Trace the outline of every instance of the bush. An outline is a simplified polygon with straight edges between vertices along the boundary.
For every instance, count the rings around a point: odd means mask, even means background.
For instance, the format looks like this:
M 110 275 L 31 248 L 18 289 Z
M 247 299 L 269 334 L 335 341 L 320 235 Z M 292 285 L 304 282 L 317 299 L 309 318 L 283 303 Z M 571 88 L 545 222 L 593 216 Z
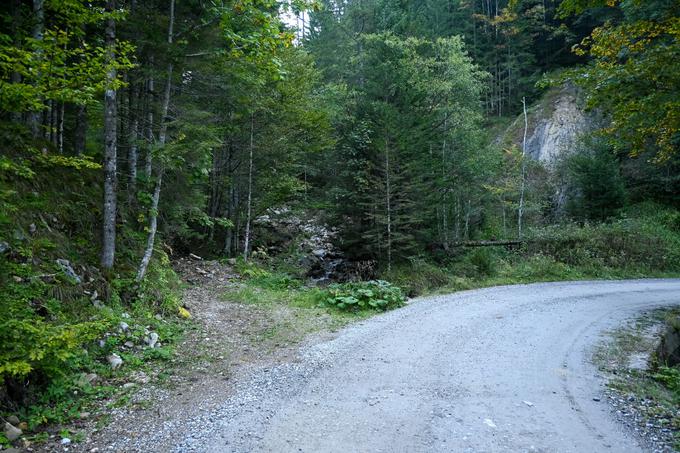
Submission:
M 325 304 L 344 310 L 351 311 L 356 311 L 368 309 L 381 310 L 386 310 L 396 308 L 403 305 L 405 298 L 400 288 L 382 280 L 375 280 L 364 282 L 355 282 L 331 285 L 327 290 L 327 295 L 324 300 Z
M 414 297 L 445 286 L 450 282 L 451 276 L 447 269 L 420 258 L 413 258 L 407 263 L 401 263 L 394 266 L 391 271 L 382 274 L 383 279 L 393 282 L 405 292 L 408 297 Z

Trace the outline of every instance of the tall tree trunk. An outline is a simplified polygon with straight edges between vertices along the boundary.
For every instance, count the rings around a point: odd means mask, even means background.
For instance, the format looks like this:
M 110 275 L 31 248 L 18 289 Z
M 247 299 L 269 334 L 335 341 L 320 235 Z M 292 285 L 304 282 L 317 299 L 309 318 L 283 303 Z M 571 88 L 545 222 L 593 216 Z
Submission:
M 235 194 L 234 185 L 231 183 L 229 191 L 229 198 L 227 210 L 226 214 L 228 219 L 232 220 L 234 211 L 236 207 L 235 204 Z M 227 230 L 225 236 L 224 254 L 227 256 L 231 256 L 234 234 L 234 228 L 233 226 Z
M 387 244 L 388 267 L 388 271 L 391 271 L 392 259 L 392 222 L 391 199 L 390 163 L 389 152 L 389 140 L 386 138 L 385 147 L 385 169 L 386 197 L 387 235 Z
M 137 88 L 131 88 L 130 92 L 129 107 L 129 114 L 132 118 L 130 122 L 130 131 L 128 153 L 128 201 L 132 204 L 135 199 L 135 195 L 137 191 L 137 162 L 139 154 L 139 111 L 137 108 L 137 104 L 139 101 L 139 94 Z
M 117 181 L 116 176 L 117 142 L 116 95 L 114 84 L 117 75 L 114 63 L 115 59 L 115 22 L 113 18 L 108 18 L 105 32 L 106 46 L 106 59 L 107 65 L 105 97 L 104 102 L 104 123 L 105 139 L 104 162 L 104 202 L 103 225 L 103 235 L 101 259 L 101 264 L 104 269 L 111 269 L 114 265 L 116 229 L 116 197 Z M 110 13 L 116 10 L 115 0 L 107 0 L 106 10 Z
M 471 236 L 469 236 L 471 208 L 471 203 L 468 199 L 467 203 L 465 215 L 464 232 L 464 238 L 467 240 Z
M 164 170 L 162 162 L 160 165 L 153 196 L 150 217 L 149 234 L 147 240 L 147 245 L 135 279 L 139 282 L 143 280 L 147 268 L 153 252 L 157 227 L 158 207 Z M 173 66 L 172 62 L 169 62 L 167 70 L 167 79 L 161 111 L 161 123 L 159 131 L 159 146 L 162 150 L 166 142 L 168 122 L 168 115 L 172 82 Z M 172 44 L 174 20 L 174 16 L 175 0 L 170 0 L 170 14 L 168 32 L 168 45 Z
M 32 31 L 32 38 L 37 41 L 43 41 L 45 14 L 45 0 L 33 0 L 33 13 L 34 23 Z M 41 112 L 30 112 L 28 117 L 29 127 L 34 138 L 38 138 L 40 134 L 40 124 Z
M 524 129 L 522 149 L 521 174 L 520 189 L 520 196 L 518 210 L 518 236 L 521 240 L 523 233 L 523 220 L 525 197 L 526 173 L 526 145 L 528 122 L 525 96 L 522 99 L 524 122 Z
M 15 47 L 19 48 L 21 44 L 22 38 L 19 33 L 23 26 L 23 23 L 21 10 L 22 0 L 12 0 L 12 4 L 11 9 L 12 13 L 11 28 L 11 35 L 13 38 L 13 43 Z M 22 77 L 20 73 L 16 70 L 11 72 L 10 77 L 11 83 L 16 84 L 21 83 Z M 19 123 L 23 120 L 21 112 L 11 112 L 10 114 L 11 122 Z
M 248 189 L 246 211 L 246 219 L 243 256 L 246 262 L 248 259 L 251 235 L 251 225 L 252 203 L 253 160 L 253 154 L 254 142 L 253 138 L 254 132 L 254 116 L 251 112 L 250 144 L 249 145 L 249 159 L 248 182 Z
M 62 101 L 59 106 L 57 134 L 57 144 L 59 153 L 63 155 L 64 149 L 64 127 L 65 105 Z
M 75 154 L 79 156 L 83 154 L 85 150 L 86 143 L 87 123 L 87 107 L 84 105 L 77 106 L 76 121 L 75 129 L 74 134 L 74 148 Z
M 147 81 L 147 109 L 146 128 L 147 150 L 145 158 L 145 175 L 147 179 L 151 180 L 152 166 L 152 151 L 154 140 L 153 130 L 154 116 L 154 100 L 155 82 L 152 74 Z M 153 57 L 150 57 L 150 66 L 153 66 Z
M 158 207 L 164 170 L 163 170 L 162 166 L 158 174 L 152 198 L 152 204 L 151 208 L 149 230 L 146 248 L 136 275 L 136 281 L 141 282 L 145 275 L 149 263 L 152 256 L 155 242 L 155 237 L 157 230 L 157 225 Z

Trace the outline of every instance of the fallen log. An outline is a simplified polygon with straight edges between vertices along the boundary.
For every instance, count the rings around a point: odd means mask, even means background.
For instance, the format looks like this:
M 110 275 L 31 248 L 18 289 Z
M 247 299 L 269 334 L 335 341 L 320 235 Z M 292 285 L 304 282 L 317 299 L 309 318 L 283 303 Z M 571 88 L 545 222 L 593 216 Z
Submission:
M 482 247 L 505 246 L 516 246 L 529 242 L 526 240 L 481 240 L 477 241 L 463 241 L 457 242 L 450 244 L 450 247 Z

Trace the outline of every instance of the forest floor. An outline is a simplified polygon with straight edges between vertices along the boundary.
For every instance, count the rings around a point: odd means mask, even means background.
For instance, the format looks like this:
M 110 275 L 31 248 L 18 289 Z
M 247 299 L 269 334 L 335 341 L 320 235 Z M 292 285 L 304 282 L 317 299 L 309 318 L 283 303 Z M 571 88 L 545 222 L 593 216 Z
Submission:
M 222 404 L 233 391 L 233 382 L 255 370 L 265 370 L 280 364 L 297 360 L 296 352 L 301 345 L 330 339 L 339 328 L 350 322 L 350 318 L 334 315 L 322 309 L 297 307 L 286 304 L 263 304 L 234 302 L 230 296 L 243 285 L 240 277 L 231 266 L 215 261 L 180 259 L 174 263 L 175 270 L 187 284 L 183 298 L 184 305 L 192 315 L 192 324 L 176 347 L 175 357 L 136 379 L 134 374 L 115 400 L 101 401 L 100 414 L 79 421 L 67 428 L 74 442 L 67 446 L 60 444 L 61 436 L 55 434 L 44 444 L 26 444 L 27 450 L 38 451 L 103 451 L 120 452 L 143 451 L 169 451 L 191 435 L 193 430 L 202 428 L 192 423 Z

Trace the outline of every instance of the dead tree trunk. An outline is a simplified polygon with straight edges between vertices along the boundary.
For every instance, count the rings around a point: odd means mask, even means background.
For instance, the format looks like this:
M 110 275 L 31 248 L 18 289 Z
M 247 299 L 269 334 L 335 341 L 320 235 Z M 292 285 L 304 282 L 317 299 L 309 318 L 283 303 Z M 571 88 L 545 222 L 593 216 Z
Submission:
M 386 195 L 387 239 L 387 244 L 388 268 L 388 272 L 391 271 L 392 257 L 392 221 L 391 198 L 390 164 L 389 151 L 389 142 L 386 138 L 385 147 L 385 171 Z
M 101 264 L 104 269 L 111 269 L 114 265 L 116 229 L 116 195 L 117 183 L 116 176 L 117 142 L 116 95 L 114 84 L 117 75 L 114 63 L 115 57 L 115 22 L 113 18 L 108 18 L 105 32 L 106 46 L 106 58 L 108 66 L 106 77 L 107 86 L 105 90 L 104 111 L 105 147 L 104 154 L 104 192 L 103 237 L 101 259 Z M 115 12 L 115 0 L 108 0 L 106 6 L 108 12 Z
M 137 176 L 138 154 L 138 136 L 139 122 L 136 114 L 131 122 L 129 139 L 128 164 L 128 201 L 133 202 L 135 198 Z
M 75 154 L 79 156 L 83 154 L 85 150 L 86 143 L 87 123 L 87 109 L 85 105 L 79 105 L 77 108 L 75 129 L 74 134 L 74 148 Z
M 164 169 L 161 167 L 158 174 L 152 198 L 152 205 L 150 210 L 150 214 L 149 235 L 148 233 L 146 248 L 136 275 L 136 281 L 141 282 L 144 277 L 154 250 L 155 238 L 157 230 L 157 226 L 158 208 L 162 184 Z
M 153 252 L 157 227 L 158 207 L 164 171 L 163 163 L 161 162 L 158 173 L 153 195 L 150 216 L 149 234 L 145 251 L 137 273 L 136 280 L 140 283 L 143 279 L 145 274 Z M 170 62 L 167 69 L 167 79 L 161 111 L 161 122 L 158 142 L 161 149 L 163 148 L 166 142 L 168 122 L 168 116 L 173 70 L 173 64 Z M 170 15 L 168 31 L 168 45 L 172 44 L 174 20 L 174 14 L 175 0 L 170 0 Z
M 253 154 L 254 142 L 253 138 L 254 132 L 254 116 L 251 112 L 250 144 L 249 145 L 249 159 L 248 182 L 248 189 L 246 213 L 246 219 L 243 256 L 246 262 L 248 258 L 251 236 L 251 226 L 252 204 L 253 169 Z
M 43 40 L 45 16 L 45 0 L 33 0 L 33 9 L 34 23 L 32 32 L 32 36 L 35 41 L 38 42 Z M 28 117 L 29 127 L 34 138 L 38 138 L 40 134 L 41 112 L 37 111 L 34 111 L 29 113 Z
M 152 165 L 152 151 L 154 140 L 153 132 L 154 112 L 154 96 L 155 84 L 153 76 L 152 74 L 147 81 L 147 109 L 146 128 L 147 150 L 145 158 L 145 175 L 147 179 L 151 179 Z M 153 65 L 153 57 L 150 57 L 150 65 Z
M 528 124 L 525 96 L 522 100 L 524 120 L 524 129 L 522 149 L 521 174 L 520 189 L 520 196 L 518 210 L 518 236 L 521 240 L 523 232 L 523 220 L 525 197 L 526 169 L 526 144 Z

